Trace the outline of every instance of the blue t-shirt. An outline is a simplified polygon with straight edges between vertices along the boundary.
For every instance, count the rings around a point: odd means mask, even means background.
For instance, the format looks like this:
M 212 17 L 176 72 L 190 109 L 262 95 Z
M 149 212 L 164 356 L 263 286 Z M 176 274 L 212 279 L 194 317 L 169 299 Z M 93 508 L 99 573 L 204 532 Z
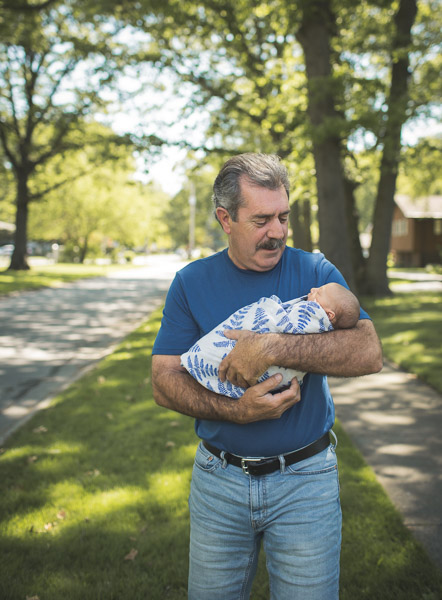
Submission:
M 192 262 L 177 273 L 167 295 L 161 326 L 154 344 L 153 354 L 164 355 L 180 355 L 187 350 L 200 338 L 241 307 L 251 304 L 264 296 L 277 295 L 283 302 L 308 294 L 311 288 L 334 282 L 348 287 L 341 273 L 320 253 L 309 253 L 287 246 L 280 261 L 273 269 L 263 272 L 239 269 L 231 260 L 226 249 L 207 258 Z M 261 421 L 244 425 L 227 422 L 196 419 L 195 430 L 198 436 L 222 450 L 242 456 L 273 456 L 298 449 L 316 440 L 329 430 L 334 422 L 334 407 L 326 376 L 309 373 L 304 377 L 301 389 L 301 401 L 286 411 L 279 419 Z M 362 308 L 360 318 L 369 318 Z

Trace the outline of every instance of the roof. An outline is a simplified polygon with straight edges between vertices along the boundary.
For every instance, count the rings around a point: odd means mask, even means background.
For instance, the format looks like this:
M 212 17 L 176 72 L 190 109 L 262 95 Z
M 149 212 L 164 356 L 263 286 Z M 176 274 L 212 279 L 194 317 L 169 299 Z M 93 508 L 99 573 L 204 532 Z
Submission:
M 414 219 L 431 218 L 438 219 L 442 218 L 442 196 L 437 195 L 414 198 L 404 195 L 395 195 L 395 202 L 406 218 L 416 218 Z

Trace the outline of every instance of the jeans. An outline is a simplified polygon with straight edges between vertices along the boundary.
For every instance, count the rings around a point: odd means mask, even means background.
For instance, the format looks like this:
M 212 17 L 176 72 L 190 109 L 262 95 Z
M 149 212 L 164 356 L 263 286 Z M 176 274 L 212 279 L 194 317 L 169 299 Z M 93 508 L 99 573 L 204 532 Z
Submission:
M 339 565 L 341 538 L 341 514 L 336 454 L 333 445 L 314 456 L 295 464 L 266 475 L 252 476 L 216 457 L 200 443 L 195 458 L 189 502 L 191 522 L 189 582 L 188 600 L 241 600 L 249 598 L 261 544 L 264 548 L 270 584 L 270 596 L 272 600 L 339 600 Z

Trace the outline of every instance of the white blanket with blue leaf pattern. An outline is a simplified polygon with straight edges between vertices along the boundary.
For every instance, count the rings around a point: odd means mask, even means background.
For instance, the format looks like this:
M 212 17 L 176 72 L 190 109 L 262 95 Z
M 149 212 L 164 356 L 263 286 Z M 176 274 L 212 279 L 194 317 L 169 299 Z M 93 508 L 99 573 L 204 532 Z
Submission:
M 321 333 L 333 329 L 325 311 L 318 303 L 306 300 L 306 296 L 285 302 L 273 295 L 269 298 L 264 297 L 254 303 L 240 309 L 194 344 L 188 351 L 181 356 L 181 364 L 198 382 L 208 389 L 217 393 L 234 398 L 238 398 L 243 395 L 245 389 L 234 385 L 228 381 L 222 382 L 218 377 L 218 367 L 222 360 L 233 348 L 236 342 L 225 337 L 223 331 L 231 329 L 248 330 L 259 333 L 277 332 L 282 333 L 302 334 Z M 263 381 L 275 373 L 283 374 L 283 380 L 278 388 L 288 384 L 296 376 L 300 382 L 305 373 L 281 367 L 272 366 L 259 378 L 259 382 Z

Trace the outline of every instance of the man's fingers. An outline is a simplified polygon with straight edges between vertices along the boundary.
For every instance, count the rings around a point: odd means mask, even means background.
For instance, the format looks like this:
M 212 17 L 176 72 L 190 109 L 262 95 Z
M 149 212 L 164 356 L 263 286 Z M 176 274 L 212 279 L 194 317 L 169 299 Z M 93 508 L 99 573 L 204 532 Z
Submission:
M 248 388 L 251 384 L 239 373 L 234 372 L 231 368 L 227 368 L 225 372 L 225 379 L 221 379 L 221 373 L 219 373 L 219 378 L 223 381 L 226 379 L 231 383 L 236 386 L 243 388 Z
M 298 380 L 295 376 L 291 381 L 289 387 L 285 388 L 280 392 L 274 394 L 275 398 L 277 396 L 283 399 L 291 399 L 295 393 L 295 403 L 300 401 L 301 397 L 300 388 Z
M 226 374 L 228 367 L 227 361 L 226 358 L 221 361 L 221 362 L 218 369 L 218 376 L 219 378 L 223 383 L 226 379 Z
M 232 340 L 238 340 L 242 332 L 240 331 L 242 330 L 237 330 L 231 329 L 233 330 L 228 329 L 223 331 L 224 336 Z
M 257 386 L 261 386 L 262 391 L 262 395 L 264 395 L 269 392 L 280 384 L 283 378 L 283 377 L 280 373 L 276 373 L 276 374 L 270 377 L 257 385 Z
M 219 379 L 223 382 L 228 379 L 227 372 L 229 368 L 229 353 L 220 363 L 218 371 L 218 375 Z M 224 330 L 223 335 L 229 339 L 233 340 L 237 340 L 242 332 L 239 330 Z

